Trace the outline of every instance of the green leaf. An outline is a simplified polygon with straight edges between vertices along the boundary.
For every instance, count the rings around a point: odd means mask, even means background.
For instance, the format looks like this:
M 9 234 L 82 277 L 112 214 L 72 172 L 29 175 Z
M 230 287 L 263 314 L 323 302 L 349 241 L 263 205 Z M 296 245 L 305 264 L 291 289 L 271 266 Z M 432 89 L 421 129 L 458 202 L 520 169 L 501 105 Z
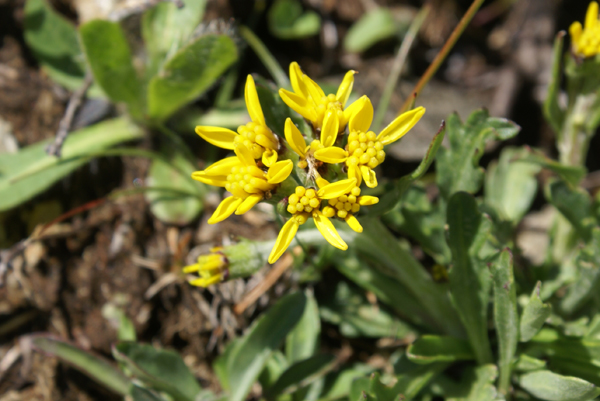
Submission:
M 406 353 L 410 361 L 420 364 L 427 364 L 439 362 L 452 362 L 462 360 L 472 360 L 476 358 L 471 347 L 467 341 L 452 337 L 431 335 L 423 335 L 408 347 Z
M 123 102 L 127 104 L 132 115 L 139 118 L 144 112 L 142 104 L 143 91 L 142 86 L 134 68 L 131 52 L 123 31 L 118 23 L 102 20 L 92 20 L 80 26 L 79 31 L 81 40 L 87 60 L 90 66 L 96 81 L 110 99 L 116 102 Z
M 70 364 L 97 382 L 118 394 L 124 396 L 128 394 L 132 383 L 114 366 L 104 359 L 94 355 L 66 342 L 43 335 L 34 335 L 30 337 L 34 347 L 46 353 L 53 355 Z
M 520 385 L 532 395 L 543 400 L 552 401 L 585 401 L 595 399 L 600 393 L 600 389 L 593 384 L 579 378 L 559 375 L 548 370 L 531 372 L 521 376 L 519 380 Z
M 591 234 L 591 239 L 585 247 L 578 250 L 576 258 L 577 272 L 577 276 L 575 280 L 567 289 L 567 293 L 561 301 L 560 307 L 564 311 L 570 314 L 581 307 L 595 295 L 598 294 L 600 287 L 600 227 L 592 227 Z
M 500 217 L 511 222 L 514 227 L 522 218 L 529 209 L 536 195 L 538 186 L 535 176 L 540 172 L 540 166 L 522 161 L 514 160 L 527 154 L 524 149 L 520 149 L 507 147 L 503 149 L 498 162 L 494 162 L 490 163 L 486 176 L 485 185 L 485 203 L 493 207 Z
M 194 376 L 187 367 L 178 353 L 172 351 L 157 349 L 149 345 L 135 343 L 133 342 L 119 342 L 113 349 L 113 356 L 127 367 L 137 379 L 141 380 L 147 385 L 157 390 L 166 392 L 177 401 L 194 401 L 197 394 L 201 392 L 201 388 Z
M 84 58 L 80 46 L 77 32 L 74 25 L 68 21 L 58 13 L 44 0 L 26 0 L 24 11 L 24 39 L 44 69 L 54 81 L 72 90 L 79 88 L 83 82 L 85 71 Z
M 286 339 L 286 359 L 291 364 L 312 357 L 318 350 L 321 327 L 319 313 L 319 308 L 312 292 L 307 291 L 306 294 L 307 303 L 300 321 L 289 334 Z
M 449 148 L 442 147 L 437 155 L 437 180 L 442 196 L 447 199 L 454 193 L 460 191 L 475 193 L 480 189 L 484 173 L 482 168 L 478 164 L 480 159 L 484 154 L 486 142 L 493 139 L 502 140 L 515 136 L 520 130 L 519 126 L 509 120 L 490 117 L 487 110 L 479 110 L 472 113 L 464 124 L 460 120 L 457 114 L 450 115 L 447 122 L 448 136 L 450 144 Z
M 473 369 L 468 369 L 462 381 L 459 389 L 461 393 L 458 397 L 449 397 L 445 399 L 448 401 L 497 401 L 504 400 L 504 397 L 500 396 L 492 383 L 494 382 L 497 376 L 497 368 L 493 365 L 483 365 Z
M 384 195 L 380 197 L 380 201 L 376 204 L 367 208 L 368 215 L 374 217 L 383 215 L 393 209 L 401 200 L 404 193 L 410 186 L 412 182 L 422 177 L 427 171 L 433 162 L 442 143 L 446 132 L 446 125 L 443 123 L 431 142 L 426 154 L 420 164 L 412 173 L 402 177 L 390 186 L 385 187 Z
M 173 54 L 187 42 L 197 26 L 201 23 L 206 6 L 206 0 L 185 0 L 185 6 L 180 9 L 172 2 L 163 2 L 158 4 L 144 13 L 142 20 L 141 30 L 149 60 L 149 65 L 147 73 L 148 78 L 154 76 L 159 70 L 169 54 Z
M 493 279 L 494 295 L 494 319 L 499 345 L 499 360 L 498 364 L 500 377 L 499 382 L 499 389 L 504 395 L 509 391 L 510 382 L 511 364 L 517 348 L 518 338 L 518 321 L 519 319 L 517 310 L 516 287 L 514 279 L 512 254 L 509 249 L 505 249 L 501 253 L 499 257 L 490 267 Z
M 559 105 L 560 88 L 562 76 L 562 70 L 561 66 L 563 57 L 563 45 L 565 33 L 566 32 L 562 31 L 556 35 L 553 47 L 553 57 L 551 78 L 548 87 L 548 92 L 547 92 L 543 107 L 544 116 L 551 126 L 556 134 L 561 133 L 565 117 L 565 112 Z
M 312 11 L 303 12 L 301 3 L 297 0 L 276 0 L 269 11 L 268 18 L 269 29 L 273 35 L 281 39 L 299 39 L 315 35 L 319 33 L 321 26 L 321 18 L 316 12 Z
M 525 307 L 522 314 L 519 327 L 520 327 L 520 342 L 527 342 L 535 336 L 551 313 L 552 309 L 550 304 L 544 304 L 540 298 L 541 282 L 538 281 L 531 295 L 529 302 Z
M 520 372 L 527 372 L 539 370 L 547 368 L 547 361 L 532 357 L 526 354 L 521 354 L 516 362 L 514 366 L 514 370 Z
M 320 300 L 321 304 L 320 310 L 323 320 L 340 326 L 341 333 L 347 337 L 384 337 L 405 338 L 415 336 L 415 329 L 393 316 L 380 306 L 369 303 L 363 293 L 354 287 L 343 281 L 336 283 L 334 289 L 328 292 L 326 299 Z M 388 284 L 398 292 L 398 283 L 390 283 L 391 279 L 387 277 Z M 352 263 L 346 262 L 339 263 L 347 266 Z M 359 270 L 373 272 L 363 267 Z M 347 267 L 339 270 L 349 269 Z
M 458 192 L 450 197 L 447 207 L 447 219 L 449 228 L 448 243 L 452 253 L 452 268 L 449 273 L 450 290 L 451 298 L 466 329 L 472 348 L 481 364 L 491 362 L 492 356 L 487 331 L 487 311 L 491 281 L 489 272 L 484 262 L 477 255 L 488 235 L 491 228 L 491 222 L 479 212 L 477 203 L 474 197 L 464 192 Z
M 389 9 L 382 7 L 378 7 L 362 15 L 360 19 L 350 27 L 344 39 L 343 45 L 345 50 L 351 52 L 361 52 L 367 49 L 379 41 L 393 37 L 400 33 L 398 25 Z
M 301 319 L 306 303 L 306 296 L 301 291 L 283 297 L 262 316 L 256 322 L 249 331 L 234 349 L 228 359 L 227 368 L 228 383 L 236 383 L 230 387 L 230 401 L 240 401 L 244 400 L 253 384 L 259 376 L 272 352 L 279 347 L 285 338 Z
M 265 365 L 265 367 L 259 376 L 258 381 L 263 389 L 270 387 L 276 382 L 281 375 L 290 365 L 286 359 L 285 355 L 281 351 L 277 350 L 273 352 Z
M 581 238 L 588 242 L 591 237 L 591 227 L 596 224 L 596 220 L 593 216 L 591 206 L 591 196 L 581 188 L 573 187 L 563 181 L 556 180 L 548 184 L 546 194 L 549 202 L 558 209 L 561 213 L 573 226 Z
M 203 209 L 202 198 L 206 191 L 206 187 L 202 184 L 194 181 L 189 177 L 196 168 L 182 154 L 176 151 L 163 149 L 167 161 L 160 159 L 153 160 L 148 172 L 147 181 L 148 186 L 170 189 L 174 192 L 160 191 L 152 191 L 146 192 L 145 196 L 150 205 L 151 212 L 160 220 L 168 224 L 187 225 L 196 218 Z
M 161 121 L 166 119 L 181 107 L 199 97 L 214 84 L 219 77 L 238 59 L 238 50 L 233 39 L 225 34 L 206 34 L 191 41 L 174 54 L 164 65 L 158 75 L 151 79 L 148 89 L 148 113 L 151 118 Z
M 365 219 L 361 222 L 364 228 L 359 241 L 355 241 L 354 246 L 358 253 L 377 263 L 373 265 L 383 273 L 395 279 L 403 285 L 419 303 L 429 316 L 439 330 L 451 335 L 460 336 L 465 334 L 456 313 L 449 300 L 446 285 L 434 282 L 431 276 L 406 248 L 402 247 L 397 240 L 382 223 L 379 219 Z M 347 235 L 357 235 L 352 232 L 346 231 Z
M 42 141 L 24 148 L 13 154 L 0 154 L 0 211 L 12 208 L 30 199 L 90 160 L 86 155 L 90 152 L 106 149 L 116 144 L 141 138 L 143 134 L 142 130 L 128 121 L 121 118 L 102 122 L 70 133 L 63 146 L 61 158 L 48 155 L 44 150 L 51 141 Z
M 323 354 L 313 356 L 304 360 L 299 361 L 293 364 L 285 371 L 281 375 L 273 385 L 266 389 L 263 395 L 268 400 L 273 400 L 281 394 L 290 393 L 302 387 L 306 386 L 318 378 L 330 371 L 335 367 L 335 357 L 332 355 Z
M 134 383 L 129 394 L 133 401 L 166 401 L 161 395 L 155 392 L 145 388 L 139 386 Z
M 553 172 L 560 176 L 565 181 L 575 187 L 577 186 L 581 180 L 586 174 L 587 171 L 585 167 L 581 166 L 571 166 L 563 164 L 547 157 L 539 150 L 532 149 L 523 156 L 521 160 L 536 164 Z
M 433 204 L 429 199 L 426 187 L 417 183 L 413 183 L 408 189 L 397 207 L 392 211 L 383 216 L 385 223 L 393 229 L 400 231 L 404 234 L 416 240 L 426 253 L 433 257 L 438 264 L 443 265 L 449 264 L 451 260 L 451 253 L 446 241 L 445 218 L 443 207 L 440 202 Z
M 364 378 L 364 375 L 371 373 L 374 369 L 368 365 L 356 364 L 351 367 L 344 369 L 339 372 L 331 372 L 325 377 L 324 384 L 321 394 L 319 396 L 319 401 L 326 401 L 337 400 L 341 398 L 346 397 L 350 394 L 352 384 L 355 380 Z

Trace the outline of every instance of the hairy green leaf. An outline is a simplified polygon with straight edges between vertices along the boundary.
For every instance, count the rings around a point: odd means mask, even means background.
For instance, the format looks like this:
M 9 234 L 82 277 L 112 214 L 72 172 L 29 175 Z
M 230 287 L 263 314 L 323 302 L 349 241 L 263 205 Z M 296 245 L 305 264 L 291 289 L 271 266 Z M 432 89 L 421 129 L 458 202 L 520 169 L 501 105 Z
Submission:
M 600 395 L 600 389 L 593 384 L 579 378 L 566 376 L 562 376 L 547 370 L 542 370 L 529 373 L 521 376 L 519 380 L 520 385 L 532 395 L 543 400 L 552 401 L 586 401 L 591 400 Z
M 551 313 L 552 309 L 550 304 L 544 304 L 540 298 L 541 282 L 538 282 L 535 287 L 528 302 L 523 311 L 520 322 L 520 342 L 526 342 L 535 336 Z
M 427 364 L 439 362 L 452 362 L 462 360 L 474 360 L 475 356 L 471 347 L 467 341 L 456 338 L 450 337 L 430 335 L 423 335 L 408 347 L 406 353 L 409 360 L 416 363 L 423 364 Z
M 447 219 L 449 228 L 448 243 L 452 253 L 452 268 L 449 273 L 450 291 L 452 300 L 465 327 L 472 347 L 480 363 L 486 363 L 491 362 L 492 356 L 487 331 L 487 312 L 491 282 L 489 272 L 484 261 L 478 257 L 478 253 L 486 240 L 491 229 L 491 223 L 488 218 L 479 212 L 477 202 L 473 196 L 464 192 L 458 192 L 450 197 L 447 207 Z
M 135 377 L 154 389 L 166 392 L 177 401 L 194 401 L 196 397 L 202 390 L 194 376 L 187 367 L 178 353 L 172 351 L 157 349 L 149 345 L 130 342 L 121 342 L 113 347 L 113 356 L 127 367 Z
M 270 9 L 268 15 L 268 20 L 269 28 L 273 35 L 281 39 L 298 39 L 315 35 L 319 33 L 321 26 L 321 18 L 316 12 L 312 11 L 303 12 L 301 3 L 297 0 L 276 0 Z
M 140 118 L 143 114 L 143 88 L 134 68 L 131 51 L 122 29 L 118 23 L 104 20 L 92 20 L 80 26 L 79 31 L 81 40 L 87 60 L 93 73 L 94 79 L 110 99 L 116 102 L 123 102 L 128 105 L 130 113 L 135 117 Z
M 350 52 L 361 52 L 367 49 L 379 41 L 393 37 L 399 34 L 400 29 L 399 25 L 395 20 L 390 10 L 383 7 L 377 7 L 361 16 L 359 20 L 351 26 L 346 35 L 343 43 L 344 49 Z
M 291 364 L 311 357 L 318 351 L 321 328 L 319 313 L 319 307 L 312 293 L 307 291 L 306 296 L 307 300 L 303 315 L 300 321 L 288 335 L 286 339 L 286 359 Z
M 0 211 L 12 208 L 30 199 L 90 160 L 89 152 L 102 150 L 123 142 L 139 139 L 143 136 L 143 132 L 139 127 L 124 119 L 119 118 L 102 122 L 73 132 L 66 138 L 62 151 L 61 158 L 49 155 L 44 151 L 50 141 L 42 141 L 24 148 L 13 154 L 0 154 Z
M 150 117 L 159 121 L 165 120 L 184 105 L 199 97 L 214 84 L 219 77 L 238 59 L 238 50 L 232 38 L 225 34 L 206 34 L 191 41 L 174 54 L 163 66 L 158 75 L 151 79 L 148 89 L 148 112 Z

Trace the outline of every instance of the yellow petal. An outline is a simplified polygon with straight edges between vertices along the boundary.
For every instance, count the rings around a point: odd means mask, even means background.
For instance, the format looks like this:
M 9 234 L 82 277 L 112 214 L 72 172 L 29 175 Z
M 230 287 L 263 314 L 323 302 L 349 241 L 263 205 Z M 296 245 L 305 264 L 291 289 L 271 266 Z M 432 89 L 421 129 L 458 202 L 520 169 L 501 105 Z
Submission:
M 306 151 L 305 151 L 307 147 L 306 142 L 302 134 L 290 118 L 287 118 L 285 124 L 284 131 L 286 140 L 291 149 L 301 157 L 304 158 L 306 157 Z
M 308 120 L 313 121 L 317 118 L 313 108 L 311 104 L 309 104 L 306 98 L 284 89 L 280 89 L 279 94 L 283 101 L 292 109 Z
M 265 126 L 266 124 L 262 109 L 261 107 L 256 89 L 255 83 L 251 75 L 248 75 L 245 88 L 245 100 L 249 115 L 253 121 Z
M 352 230 L 360 234 L 363 230 L 363 228 L 356 218 L 353 214 L 349 213 L 346 217 L 345 220 Z
M 379 202 L 379 198 L 373 196 L 363 195 L 364 196 L 359 196 L 357 200 L 360 206 L 368 206 L 376 204 Z
M 321 177 L 322 176 L 317 176 L 315 180 L 319 188 L 326 187 L 324 186 L 329 185 L 329 182 Z
M 378 185 L 375 172 L 369 167 L 363 165 L 360 167 L 360 171 L 363 178 L 367 187 L 371 188 L 375 188 Z
M 316 159 L 324 162 L 332 164 L 341 163 L 345 161 L 348 156 L 347 152 L 343 149 L 338 147 L 327 147 L 329 148 L 318 149 L 314 154 Z
M 373 119 L 373 107 L 370 99 L 366 98 L 358 106 L 362 106 L 356 110 L 350 117 L 349 122 L 349 128 L 350 132 L 358 131 L 367 133 L 369 129 Z
M 585 29 L 593 29 L 598 22 L 598 15 L 599 7 L 597 2 L 593 1 L 589 4 L 586 14 L 585 21 L 584 25 Z
M 352 90 L 354 81 L 354 75 L 357 71 L 349 70 L 345 75 L 343 80 L 338 89 L 336 96 L 337 101 L 341 103 L 344 107 L 348 99 Z
M 207 173 L 204 171 L 197 171 L 192 173 L 192 179 L 196 180 L 205 184 L 220 187 L 225 187 L 227 180 L 227 175 L 215 175 Z
M 209 224 L 214 224 L 222 221 L 234 213 L 237 208 L 242 202 L 243 200 L 234 196 L 231 196 L 224 199 L 219 205 L 211 217 L 208 221 Z
M 293 89 L 296 94 L 302 96 L 306 99 L 308 96 L 308 91 L 304 82 L 303 79 L 304 74 L 303 73 L 297 62 L 292 62 L 289 67 L 290 81 Z
M 299 225 L 298 221 L 293 216 L 285 223 L 279 233 L 274 246 L 269 256 L 268 261 L 270 263 L 275 263 L 285 251 L 288 248 L 297 232 Z
M 348 122 L 357 112 L 363 108 L 364 104 L 368 99 L 366 95 L 364 95 L 358 99 L 346 108 L 344 109 L 343 113 L 343 117 L 340 123 L 340 127 L 345 127 Z
M 330 244 L 339 249 L 344 250 L 348 249 L 347 245 L 339 235 L 339 234 L 329 219 L 325 216 L 319 211 L 317 211 L 312 214 L 316 226 L 323 236 Z
M 325 95 L 323 91 L 318 84 L 311 79 L 311 78 L 306 75 L 304 75 L 303 80 L 306 85 L 308 92 L 308 93 L 312 99 L 315 103 L 320 101 Z
M 266 149 L 263 153 L 262 157 L 262 161 L 265 166 L 269 167 L 276 163 L 277 162 L 278 154 L 277 152 L 271 149 Z
M 322 199 L 331 199 L 336 198 L 349 192 L 356 184 L 356 178 L 348 178 L 350 179 L 341 180 L 327 185 L 319 189 L 317 196 Z
M 195 126 L 195 132 L 205 140 L 210 143 L 218 147 L 226 149 L 233 150 L 234 146 L 234 141 L 238 134 L 235 132 L 225 128 L 208 126 Z
M 324 118 L 322 126 L 321 135 L 321 142 L 325 148 L 332 147 L 336 140 L 339 128 L 339 123 L 336 111 L 328 110 Z
M 290 160 L 284 160 L 274 164 L 274 165 L 270 167 L 267 173 L 267 182 L 271 184 L 278 184 L 284 181 L 291 173 L 293 169 L 293 162 Z
M 234 146 L 234 151 L 236 155 L 242 163 L 246 166 L 256 166 L 256 163 L 251 151 L 244 145 L 239 143 Z
M 578 44 L 582 34 L 582 26 L 580 22 L 576 21 L 577 22 L 573 22 L 569 28 L 569 32 L 571 36 L 571 42 L 577 50 L 579 48 Z
M 226 175 L 230 174 L 231 168 L 234 167 L 241 166 L 242 164 L 238 157 L 232 156 L 234 157 L 228 157 L 220 160 L 214 163 L 205 169 L 204 172 L 214 175 Z
M 360 186 L 362 181 L 362 175 L 358 167 L 356 166 L 348 166 L 348 177 L 356 179 L 356 186 Z
M 421 118 L 425 112 L 425 107 L 419 107 L 403 113 L 390 123 L 376 138 L 384 145 L 387 145 L 396 141 L 406 134 Z
M 240 215 L 245 213 L 247 212 L 264 198 L 262 193 L 260 194 L 252 194 L 247 197 L 237 208 L 235 212 L 236 215 Z
M 189 284 L 200 287 L 204 287 L 205 288 L 209 286 L 217 283 L 221 281 L 221 275 L 217 275 L 207 278 L 200 278 L 193 280 L 189 281 Z

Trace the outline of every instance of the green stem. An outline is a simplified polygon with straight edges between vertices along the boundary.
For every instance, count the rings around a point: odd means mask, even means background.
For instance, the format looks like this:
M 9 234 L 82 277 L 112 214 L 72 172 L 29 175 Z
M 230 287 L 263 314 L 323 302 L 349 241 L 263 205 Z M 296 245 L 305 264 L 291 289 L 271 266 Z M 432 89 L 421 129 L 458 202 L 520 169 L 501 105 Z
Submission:
M 290 83 L 286 74 L 264 44 L 260 40 L 250 29 L 244 26 L 240 26 L 238 30 L 243 39 L 244 39 L 257 55 L 269 71 L 276 84 L 280 87 L 289 87 Z
M 410 26 L 399 48 L 395 58 L 383 92 L 379 102 L 372 127 L 373 131 L 379 132 L 382 123 L 392 95 L 394 91 L 410 50 L 418 32 L 422 24 L 429 13 L 431 6 L 429 3 L 422 7 Z
M 407 110 L 425 86 L 437 71 L 455 44 L 471 21 L 477 11 L 481 6 L 485 0 L 474 0 L 473 2 L 467 11 L 463 16 L 442 48 L 414 88 L 410 95 L 406 100 L 399 112 L 400 114 Z

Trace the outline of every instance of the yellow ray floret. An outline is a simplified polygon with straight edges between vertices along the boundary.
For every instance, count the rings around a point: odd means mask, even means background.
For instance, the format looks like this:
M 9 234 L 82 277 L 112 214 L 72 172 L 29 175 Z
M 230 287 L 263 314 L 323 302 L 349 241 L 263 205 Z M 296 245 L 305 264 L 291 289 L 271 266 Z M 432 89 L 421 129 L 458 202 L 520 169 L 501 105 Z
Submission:
M 354 231 L 359 233 L 363 231 L 362 227 L 355 216 L 360 210 L 360 206 L 365 206 L 374 205 L 380 201 L 377 197 L 365 195 L 361 196 L 361 190 L 358 186 L 354 186 L 347 192 L 337 197 L 328 200 L 328 205 L 322 208 L 323 215 L 329 218 L 337 217 L 345 221 Z M 327 181 L 319 178 L 318 185 L 328 185 Z
M 257 93 L 255 83 L 251 75 L 248 75 L 245 87 L 245 99 L 248 112 L 252 121 L 244 125 L 238 127 L 237 132 L 225 128 L 208 126 L 196 126 L 195 132 L 208 142 L 214 145 L 225 149 L 234 150 L 236 145 L 244 145 L 250 150 L 254 159 L 261 159 L 266 166 L 272 166 L 277 160 L 277 152 L 279 148 L 279 142 L 276 136 L 267 126 Z
M 209 220 L 209 225 L 222 221 L 234 213 L 239 214 L 245 213 L 264 198 L 268 192 L 272 191 L 289 176 L 293 168 L 293 163 L 289 160 L 284 160 L 274 163 L 266 172 L 257 166 L 252 154 L 244 145 L 235 146 L 236 157 L 230 157 L 217 162 L 202 171 L 193 172 L 192 178 L 209 185 L 223 187 L 232 194 L 221 202 Z
M 291 62 L 289 70 L 291 84 L 294 92 L 292 92 L 280 88 L 279 93 L 282 99 L 287 105 L 306 119 L 310 121 L 315 129 L 320 129 L 323 125 L 325 117 L 328 111 L 332 112 L 334 117 L 338 122 L 339 133 L 344 130 L 355 107 L 354 103 L 347 108 L 345 107 L 353 87 L 355 71 L 350 70 L 346 74 L 335 95 L 331 94 L 326 95 L 320 87 L 315 82 L 302 72 L 297 62 Z
M 226 257 L 220 250 L 220 248 L 213 248 L 210 254 L 198 257 L 196 264 L 190 265 L 183 268 L 183 274 L 197 273 L 200 277 L 189 281 L 190 284 L 201 287 L 207 287 L 210 285 L 218 283 L 227 278 L 228 272 L 228 262 Z
M 348 247 L 339 234 L 327 216 L 322 213 L 320 209 L 322 200 L 327 200 L 336 198 L 350 191 L 356 184 L 356 179 L 351 178 L 322 186 L 317 190 L 300 186 L 296 187 L 295 192 L 288 197 L 288 201 L 287 210 L 292 216 L 283 226 L 268 259 L 269 263 L 274 263 L 285 251 L 291 243 L 297 231 L 299 226 L 305 223 L 309 217 L 313 218 L 317 228 L 326 240 L 335 247 L 345 251 Z
M 373 107 L 368 97 L 362 105 L 361 109 L 354 113 L 349 122 L 349 130 L 348 143 L 345 149 L 332 147 L 316 150 L 313 156 L 318 160 L 332 164 L 345 162 L 348 169 L 348 176 L 356 178 L 359 186 L 363 178 L 368 187 L 373 188 L 377 186 L 377 181 L 374 169 L 385 160 L 384 146 L 392 143 L 403 137 L 421 118 L 425 112 L 425 108 L 419 107 L 401 114 L 377 135 L 369 130 L 373 117 Z
M 580 56 L 586 57 L 590 57 L 594 56 L 600 52 L 600 30 L 599 9 L 598 2 L 592 1 L 588 7 L 583 27 L 580 22 L 575 22 L 571 24 L 569 31 L 571 36 L 572 48 L 574 53 Z

